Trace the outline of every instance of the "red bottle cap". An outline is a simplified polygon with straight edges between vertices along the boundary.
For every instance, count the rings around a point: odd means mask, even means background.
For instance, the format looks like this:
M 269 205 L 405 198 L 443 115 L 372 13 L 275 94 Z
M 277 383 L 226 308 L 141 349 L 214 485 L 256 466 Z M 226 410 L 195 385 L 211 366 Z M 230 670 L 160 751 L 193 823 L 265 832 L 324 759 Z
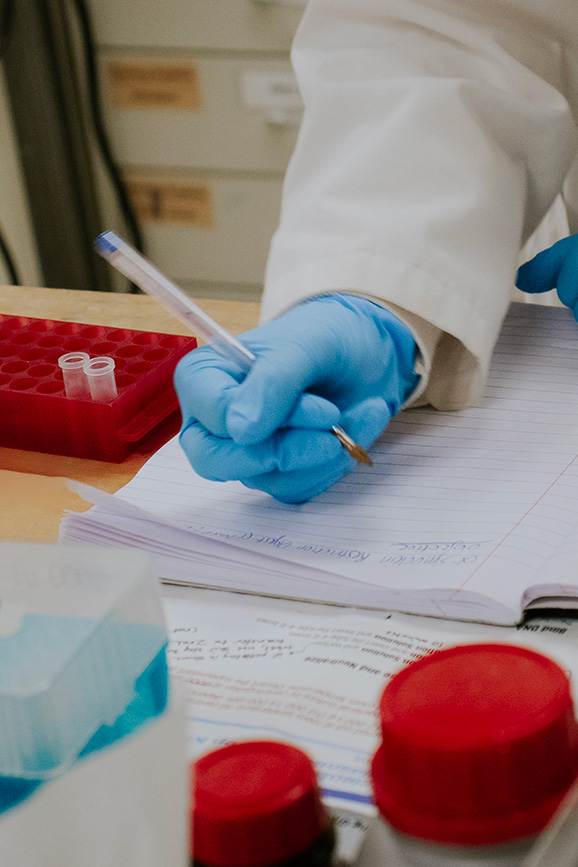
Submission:
M 328 828 L 329 818 L 320 797 L 314 766 L 306 754 L 295 747 L 276 742 L 257 741 L 230 745 L 211 752 L 198 760 L 192 767 L 192 825 L 191 850 L 195 861 L 215 867 L 262 867 L 285 861 L 306 851 Z
M 407 834 L 443 843 L 467 844 L 492 844 L 538 833 L 549 820 L 578 772 L 578 729 L 566 674 L 555 662 L 529 649 L 499 644 L 466 645 L 440 651 L 409 666 L 394 677 L 383 692 L 380 706 L 383 741 L 372 762 L 372 779 L 377 807 L 389 823 Z

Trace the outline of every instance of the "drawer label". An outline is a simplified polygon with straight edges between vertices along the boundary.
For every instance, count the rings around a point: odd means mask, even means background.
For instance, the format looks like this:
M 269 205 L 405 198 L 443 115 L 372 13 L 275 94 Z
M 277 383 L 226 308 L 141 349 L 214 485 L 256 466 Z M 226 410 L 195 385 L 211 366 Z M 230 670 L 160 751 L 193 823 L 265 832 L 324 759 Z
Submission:
M 180 223 L 207 229 L 213 228 L 214 224 L 212 196 L 209 183 L 205 181 L 186 181 L 178 182 L 161 179 L 135 178 L 128 177 L 126 181 L 128 192 L 134 208 L 139 219 L 160 222 Z
M 107 68 L 110 93 L 112 102 L 115 107 L 126 109 L 164 109 L 180 111 L 200 111 L 202 104 L 198 67 L 191 63 L 181 63 L 163 64 L 141 60 L 137 61 L 127 59 L 109 61 Z

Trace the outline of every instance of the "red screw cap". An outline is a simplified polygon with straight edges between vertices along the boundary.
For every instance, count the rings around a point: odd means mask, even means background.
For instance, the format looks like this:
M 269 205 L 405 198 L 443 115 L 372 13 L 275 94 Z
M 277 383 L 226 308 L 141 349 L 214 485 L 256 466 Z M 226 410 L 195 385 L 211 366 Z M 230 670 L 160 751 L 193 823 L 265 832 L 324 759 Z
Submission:
M 548 821 L 578 772 L 578 729 L 566 674 L 555 662 L 529 649 L 499 644 L 466 645 L 439 651 L 410 665 L 394 677 L 384 690 L 380 705 L 383 742 L 371 763 L 374 794 L 379 811 L 393 826 L 410 835 L 445 843 L 467 844 L 492 844 L 538 833 Z
M 263 867 L 287 860 L 307 850 L 328 827 L 329 817 L 321 800 L 314 767 L 307 755 L 295 747 L 275 742 L 257 741 L 229 745 L 203 756 L 192 766 L 192 854 L 195 861 L 216 867 Z

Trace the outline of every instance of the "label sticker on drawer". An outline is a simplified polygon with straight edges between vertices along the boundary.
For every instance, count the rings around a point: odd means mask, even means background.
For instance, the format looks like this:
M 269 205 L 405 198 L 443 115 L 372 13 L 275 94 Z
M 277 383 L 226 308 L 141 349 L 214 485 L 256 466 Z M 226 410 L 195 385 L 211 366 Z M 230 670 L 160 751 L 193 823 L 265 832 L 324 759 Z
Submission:
M 110 95 L 113 105 L 118 108 L 129 109 L 164 109 L 180 111 L 199 111 L 202 106 L 198 67 L 191 62 L 164 64 L 154 61 L 124 59 L 109 61 L 107 68 Z
M 303 104 L 296 77 L 290 67 L 286 69 L 247 69 L 242 72 L 241 79 L 241 91 L 244 104 L 249 108 L 259 110 L 270 123 L 284 125 L 298 124 L 302 118 Z
M 127 177 L 126 182 L 128 192 L 139 219 L 161 222 L 181 223 L 207 229 L 213 228 L 214 224 L 212 195 L 210 185 L 207 181 L 168 181 L 164 179 Z

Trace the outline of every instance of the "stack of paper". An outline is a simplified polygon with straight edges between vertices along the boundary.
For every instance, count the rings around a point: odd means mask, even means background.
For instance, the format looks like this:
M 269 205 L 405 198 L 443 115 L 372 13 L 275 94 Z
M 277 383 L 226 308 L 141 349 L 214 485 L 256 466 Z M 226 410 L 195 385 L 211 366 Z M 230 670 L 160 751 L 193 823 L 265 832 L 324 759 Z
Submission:
M 516 623 L 528 605 L 578 598 L 578 327 L 567 309 L 515 304 L 509 313 L 494 354 L 486 394 L 480 405 L 458 412 L 439 412 L 426 408 L 407 411 L 394 420 L 372 450 L 373 468 L 360 466 L 327 493 L 304 505 L 285 505 L 237 483 L 213 483 L 199 477 L 193 472 L 175 439 L 162 448 L 126 487 L 113 497 L 82 486 L 75 487 L 97 506 L 85 514 L 70 513 L 63 521 L 61 537 L 64 541 L 140 547 L 153 553 L 162 580 L 328 602 L 499 623 Z

